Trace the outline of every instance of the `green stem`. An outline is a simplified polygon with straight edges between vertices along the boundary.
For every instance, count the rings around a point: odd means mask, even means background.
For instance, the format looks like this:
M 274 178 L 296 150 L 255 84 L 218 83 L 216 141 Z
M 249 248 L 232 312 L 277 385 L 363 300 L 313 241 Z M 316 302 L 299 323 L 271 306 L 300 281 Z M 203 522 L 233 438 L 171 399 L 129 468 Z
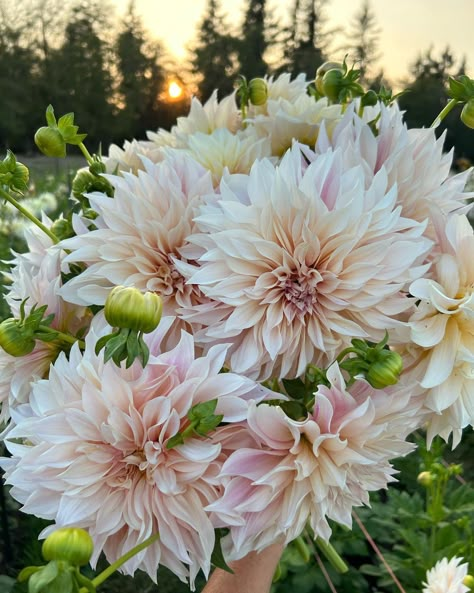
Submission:
M 86 159 L 89 165 L 92 165 L 94 161 L 92 156 L 87 149 L 83 142 L 80 142 L 78 146 Z
M 438 115 L 433 122 L 430 127 L 433 128 L 437 127 L 441 122 L 449 113 L 460 101 L 456 99 L 451 99 Z
M 325 541 L 319 537 L 315 541 L 317 546 L 334 568 L 334 569 L 340 573 L 346 573 L 348 570 L 348 566 L 330 543 Z
M 46 234 L 50 237 L 53 243 L 58 243 L 59 239 L 37 218 L 27 209 L 19 202 L 8 193 L 0 188 L 0 197 L 4 199 L 14 206 L 17 210 L 37 226 Z
M 38 331 L 49 333 L 54 333 L 57 337 L 59 339 L 67 343 L 74 344 L 78 342 L 80 348 L 83 350 L 85 349 L 85 342 L 69 334 L 64 333 L 58 330 L 51 328 L 48 326 L 41 325 L 38 327 Z
M 159 534 L 154 534 L 143 542 L 134 547 L 121 557 L 115 562 L 109 566 L 92 580 L 92 584 L 96 587 L 103 583 L 106 580 L 128 560 L 152 544 L 159 539 Z M 80 589 L 80 593 L 87 593 L 87 589 L 84 587 Z

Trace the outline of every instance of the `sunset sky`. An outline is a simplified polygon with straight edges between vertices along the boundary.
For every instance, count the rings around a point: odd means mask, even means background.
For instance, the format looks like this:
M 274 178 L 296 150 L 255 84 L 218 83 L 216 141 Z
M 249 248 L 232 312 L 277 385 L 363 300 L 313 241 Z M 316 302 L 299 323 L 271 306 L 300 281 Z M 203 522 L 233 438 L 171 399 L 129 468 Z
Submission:
M 436 51 L 441 50 L 449 44 L 456 57 L 467 56 L 468 62 L 468 72 L 472 77 L 474 70 L 474 36 L 473 32 L 474 12 L 474 0 L 372 0 L 372 5 L 382 32 L 380 49 L 383 54 L 380 63 L 384 68 L 387 76 L 395 82 L 407 74 L 409 65 L 419 53 L 432 45 Z M 185 47 L 192 41 L 206 5 L 206 0 L 136 0 L 136 6 L 149 30 L 164 43 L 177 58 L 184 59 L 186 55 Z M 329 0 L 327 12 L 331 26 L 347 27 L 361 3 L 356 0 Z M 234 23 L 240 22 L 245 4 L 245 0 L 223 0 L 221 4 L 230 21 Z M 269 7 L 274 14 L 286 19 L 294 0 L 269 0 Z M 130 0 L 113 0 L 119 12 L 124 11 Z M 342 36 L 339 43 L 343 42 Z

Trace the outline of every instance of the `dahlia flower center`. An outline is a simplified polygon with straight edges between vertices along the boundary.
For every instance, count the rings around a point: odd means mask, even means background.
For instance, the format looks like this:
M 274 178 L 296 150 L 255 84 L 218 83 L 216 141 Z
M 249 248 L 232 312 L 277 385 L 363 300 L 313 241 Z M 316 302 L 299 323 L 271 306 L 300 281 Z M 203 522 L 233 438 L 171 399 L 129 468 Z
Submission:
M 176 268 L 170 256 L 166 256 L 158 265 L 156 271 L 156 280 L 154 290 L 162 296 L 170 296 L 178 291 L 183 292 L 185 285 L 185 281 L 183 277 Z
M 281 279 L 281 286 L 286 303 L 285 304 L 285 314 L 290 322 L 296 317 L 302 317 L 309 313 L 312 313 L 317 303 L 317 285 L 323 279 L 316 269 L 305 268 L 292 273 Z
M 135 475 L 139 473 L 146 478 L 149 483 L 155 483 L 154 473 L 159 466 L 166 462 L 166 455 L 160 443 L 151 441 L 146 443 L 144 449 L 139 449 L 127 455 L 123 458 L 123 462 L 126 466 L 128 472 Z

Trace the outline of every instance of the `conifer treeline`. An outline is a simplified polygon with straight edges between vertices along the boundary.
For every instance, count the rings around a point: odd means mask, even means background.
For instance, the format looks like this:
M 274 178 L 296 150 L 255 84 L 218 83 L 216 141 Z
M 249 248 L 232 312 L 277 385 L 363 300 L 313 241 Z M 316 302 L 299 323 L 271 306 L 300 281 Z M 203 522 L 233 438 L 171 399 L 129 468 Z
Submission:
M 223 95 L 231 92 L 240 73 L 248 78 L 287 71 L 295 75 L 303 71 L 312 80 L 317 67 L 328 59 L 341 59 L 346 52 L 361 67 L 364 83 L 378 90 L 381 83 L 388 85 L 378 64 L 382 34 L 368 0 L 362 0 L 344 32 L 332 27 L 325 12 L 331 0 L 291 0 L 286 25 L 275 21 L 270 12 L 270 0 L 242 0 L 244 19 L 240 26 L 231 26 L 219 0 L 209 0 L 189 51 L 189 62 L 183 66 L 174 63 L 163 45 L 150 37 L 132 2 L 125 16 L 117 22 L 112 5 L 106 0 L 24 0 L 14 6 L 9 0 L 0 0 L 0 148 L 10 147 L 18 151 L 31 151 L 34 130 L 44 124 L 44 109 L 51 102 L 59 114 L 74 110 L 81 128 L 87 131 L 92 148 L 101 140 L 106 147 L 112 140 L 121 143 L 125 138 L 144 137 L 146 130 L 170 126 L 179 114 L 186 113 L 189 103 L 189 92 L 172 102 L 165 91 L 170 76 L 181 80 L 204 101 L 218 87 Z M 402 107 L 409 107 L 409 124 L 418 126 L 429 125 L 447 99 L 443 82 L 450 75 L 464 71 L 465 63 L 458 63 L 448 48 L 437 58 L 430 49 L 413 64 L 407 84 L 411 92 L 401 99 Z M 447 139 L 450 145 L 456 144 L 457 155 L 474 159 L 474 143 L 462 127 L 454 124 Z M 453 113 L 450 124 L 457 118 Z

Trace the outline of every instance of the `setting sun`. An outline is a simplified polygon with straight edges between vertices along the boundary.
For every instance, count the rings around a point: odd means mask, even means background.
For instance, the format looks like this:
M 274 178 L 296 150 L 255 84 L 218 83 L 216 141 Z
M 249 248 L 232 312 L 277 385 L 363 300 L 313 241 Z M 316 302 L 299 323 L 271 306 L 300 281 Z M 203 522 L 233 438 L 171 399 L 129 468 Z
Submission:
M 183 87 L 175 81 L 171 81 L 168 86 L 168 94 L 171 99 L 177 99 L 181 97 L 183 93 Z

